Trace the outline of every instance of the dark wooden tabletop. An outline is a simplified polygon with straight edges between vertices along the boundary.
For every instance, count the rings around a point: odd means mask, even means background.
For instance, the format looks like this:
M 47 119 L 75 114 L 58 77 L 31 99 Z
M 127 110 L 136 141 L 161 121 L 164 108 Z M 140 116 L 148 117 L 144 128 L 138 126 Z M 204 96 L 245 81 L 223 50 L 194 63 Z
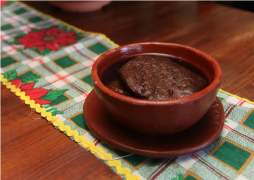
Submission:
M 139 42 L 153 41 L 170 42 L 182 44 L 194 47 L 205 52 L 217 60 L 221 67 L 223 75 L 221 89 L 244 98 L 254 101 L 254 13 L 231 8 L 210 2 L 112 2 L 101 10 L 87 13 L 69 13 L 53 7 L 46 2 L 31 2 L 24 2 L 45 13 L 60 19 L 83 30 L 103 33 L 117 44 L 122 45 Z M 109 179 L 113 180 L 120 179 L 107 165 L 81 147 L 64 134 L 57 130 L 45 120 L 35 113 L 31 114 L 30 108 L 23 103 L 12 93 L 1 84 L 1 160 L 2 170 L 1 175 L 2 179 L 93 179 Z M 31 119 L 30 115 L 34 118 L 38 118 L 38 120 Z

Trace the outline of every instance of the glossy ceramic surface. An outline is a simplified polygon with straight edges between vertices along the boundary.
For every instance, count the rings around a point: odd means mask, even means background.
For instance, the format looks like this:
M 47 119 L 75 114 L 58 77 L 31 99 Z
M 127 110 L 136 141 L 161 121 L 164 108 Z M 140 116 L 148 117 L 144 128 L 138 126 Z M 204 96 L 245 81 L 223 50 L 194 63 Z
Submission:
M 102 7 L 110 3 L 112 1 L 108 1 L 104 0 L 106 1 L 49 1 L 50 5 L 51 3 L 52 5 L 62 9 L 63 10 L 73 12 L 88 12 L 100 10 Z
M 187 46 L 169 43 L 151 42 L 139 43 L 119 47 L 102 54 L 95 62 L 92 69 L 92 76 L 95 90 L 99 98 L 110 115 L 121 124 L 137 132 L 152 135 L 158 135 L 169 134 L 181 131 L 191 126 L 201 119 L 210 107 L 214 100 L 219 89 L 221 78 L 221 70 L 217 62 L 213 58 L 198 50 Z M 144 100 L 126 96 L 115 92 L 106 87 L 101 81 L 101 78 L 106 69 L 113 63 L 115 63 L 124 58 L 143 53 L 157 53 L 176 56 L 185 60 L 203 72 L 210 84 L 202 90 L 189 96 L 177 99 L 162 101 Z
M 88 96 L 84 104 L 84 116 L 87 124 L 90 130 L 103 141 L 112 146 L 119 149 L 132 153 L 150 157 L 162 158 L 169 157 L 175 157 L 189 154 L 194 153 L 203 149 L 209 146 L 218 138 L 223 127 L 224 121 L 224 111 L 221 103 L 217 97 L 207 112 L 196 124 L 185 130 L 171 135 L 157 136 L 150 136 L 137 133 L 125 128 L 112 118 L 110 116 L 107 112 L 96 94 L 94 89 Z

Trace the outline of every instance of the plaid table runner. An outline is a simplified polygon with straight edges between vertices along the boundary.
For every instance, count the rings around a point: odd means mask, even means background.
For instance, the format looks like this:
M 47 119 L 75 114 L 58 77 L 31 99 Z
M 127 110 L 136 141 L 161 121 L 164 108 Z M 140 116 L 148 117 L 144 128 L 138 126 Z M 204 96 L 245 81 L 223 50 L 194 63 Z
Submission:
M 193 154 L 176 158 L 156 159 L 146 157 L 138 155 L 133 155 L 123 158 L 118 158 L 130 154 L 111 147 L 104 143 L 90 132 L 85 122 L 83 115 L 83 105 L 89 92 L 93 89 L 93 85 L 91 77 L 91 66 L 98 56 L 110 49 L 118 46 L 102 34 L 83 31 L 65 23 L 41 13 L 26 5 L 18 2 L 3 2 L 1 10 L 2 19 L 1 20 L 1 82 L 19 97 L 28 105 L 48 121 L 75 141 L 82 147 L 85 148 L 102 160 L 114 171 L 124 179 L 162 179 L 160 180 L 169 179 L 209 179 L 213 180 L 220 179 L 247 179 L 254 180 L 254 103 L 223 91 L 219 91 L 218 96 L 222 103 L 225 111 L 225 122 L 223 130 L 219 138 L 212 145 L 205 149 Z

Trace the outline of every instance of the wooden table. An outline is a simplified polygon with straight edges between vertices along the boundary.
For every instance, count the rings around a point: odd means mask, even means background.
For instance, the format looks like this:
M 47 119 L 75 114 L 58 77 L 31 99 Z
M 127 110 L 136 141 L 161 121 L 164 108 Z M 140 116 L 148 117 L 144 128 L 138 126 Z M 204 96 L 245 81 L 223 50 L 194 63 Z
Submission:
M 222 68 L 223 76 L 221 88 L 226 91 L 248 99 L 254 102 L 254 13 L 231 8 L 210 2 L 113 2 L 99 11 L 87 13 L 72 13 L 64 12 L 51 6 L 46 2 L 24 2 L 43 12 L 51 15 L 84 30 L 103 33 L 116 43 L 120 45 L 139 42 L 152 41 L 158 41 L 178 43 L 188 45 L 196 48 L 202 50 L 216 59 Z M 34 120 L 30 118 L 31 109 L 24 104 L 11 92 L 1 85 L 1 108 L 2 112 L 1 117 L 2 132 L 1 141 L 2 155 L 1 159 L 2 167 L 2 179 L 87 179 L 109 179 L 113 180 L 120 179 L 109 167 L 52 126 L 37 114 L 32 114 L 32 117 L 40 119 Z

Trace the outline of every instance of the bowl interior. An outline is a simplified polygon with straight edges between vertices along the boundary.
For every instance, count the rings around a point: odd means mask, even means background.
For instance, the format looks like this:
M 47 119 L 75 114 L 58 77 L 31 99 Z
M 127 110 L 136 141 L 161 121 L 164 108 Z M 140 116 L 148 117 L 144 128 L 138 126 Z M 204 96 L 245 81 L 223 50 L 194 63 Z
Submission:
M 148 42 L 150 43 L 129 44 L 131 45 L 122 46 L 118 48 L 109 51 L 100 56 L 95 63 L 93 67 L 93 80 L 98 82 L 95 83 L 106 92 L 112 94 L 112 96 L 117 96 L 120 98 L 128 99 L 131 98 L 132 100 L 137 98 L 128 97 L 124 95 L 119 94 L 107 88 L 102 82 L 102 77 L 107 69 L 114 64 L 119 62 L 120 60 L 135 56 L 142 54 L 154 54 L 167 55 L 174 56 L 181 59 L 183 65 L 189 67 L 187 68 L 198 70 L 198 73 L 205 77 L 208 80 L 209 84 L 207 87 L 200 91 L 187 97 L 190 98 L 194 98 L 212 90 L 213 88 L 217 86 L 220 81 L 221 77 L 221 71 L 219 66 L 217 62 L 211 57 L 203 52 L 193 48 L 186 46 L 177 44 L 169 43 L 164 43 Z M 176 99 L 174 100 L 166 100 L 169 101 L 179 101 Z M 139 100 L 140 101 L 152 101 L 150 100 Z M 184 100 L 185 97 L 181 98 L 178 98 Z

